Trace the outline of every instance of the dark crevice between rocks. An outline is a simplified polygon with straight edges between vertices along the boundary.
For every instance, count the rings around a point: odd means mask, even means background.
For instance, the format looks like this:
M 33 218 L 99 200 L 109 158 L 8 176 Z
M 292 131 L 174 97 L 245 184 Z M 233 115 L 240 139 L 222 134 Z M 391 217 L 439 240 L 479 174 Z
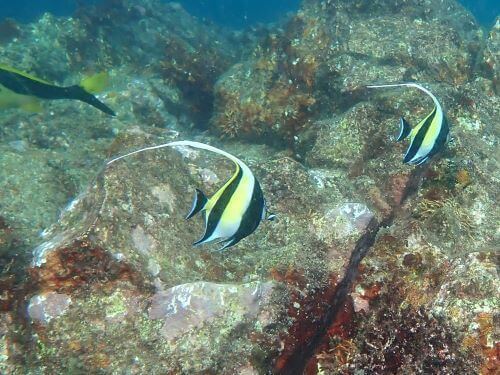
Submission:
M 421 181 L 428 167 L 415 167 L 405 187 L 403 197 L 399 206 L 394 207 L 391 212 L 380 220 L 373 218 L 361 238 L 357 241 L 353 250 L 343 278 L 339 283 L 331 283 L 322 291 L 313 297 L 322 299 L 319 304 L 327 304 L 320 317 L 313 314 L 306 315 L 304 319 L 297 319 L 289 331 L 290 336 L 297 332 L 309 332 L 306 336 L 298 337 L 288 337 L 285 341 L 285 347 L 274 363 L 273 374 L 304 374 L 314 355 L 322 346 L 329 333 L 330 328 L 335 324 L 349 303 L 349 293 L 358 274 L 360 263 L 372 247 L 377 239 L 377 235 L 382 228 L 390 227 L 394 221 L 401 213 L 401 207 L 408 198 L 416 194 Z M 306 330 L 302 329 L 301 325 L 307 326 Z M 287 348 L 287 344 L 293 346 Z

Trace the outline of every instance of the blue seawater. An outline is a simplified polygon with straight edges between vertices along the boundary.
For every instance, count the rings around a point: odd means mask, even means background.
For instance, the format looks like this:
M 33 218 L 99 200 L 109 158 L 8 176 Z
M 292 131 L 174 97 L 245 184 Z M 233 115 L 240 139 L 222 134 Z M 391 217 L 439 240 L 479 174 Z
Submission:
M 300 4 L 300 0 L 183 0 L 179 1 L 192 15 L 209 19 L 221 25 L 238 29 L 254 25 L 258 23 L 266 23 L 276 20 L 287 12 L 296 10 Z M 14 2 L 8 1 L 0 1 L 0 19 L 8 17 L 24 22 L 28 22 L 38 17 L 46 11 L 57 15 L 70 15 L 79 4 L 87 4 L 98 3 L 104 0 L 18 0 Z M 460 0 L 460 2 L 472 12 L 481 24 L 487 27 L 491 25 L 495 18 L 500 12 L 500 0 Z

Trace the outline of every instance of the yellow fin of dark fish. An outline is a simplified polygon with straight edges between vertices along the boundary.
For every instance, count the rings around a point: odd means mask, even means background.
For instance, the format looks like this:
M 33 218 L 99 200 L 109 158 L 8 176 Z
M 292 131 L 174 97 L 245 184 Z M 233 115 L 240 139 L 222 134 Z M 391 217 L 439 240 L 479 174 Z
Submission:
M 85 78 L 80 82 L 80 86 L 86 90 L 89 93 L 93 94 L 101 92 L 105 90 L 109 85 L 109 74 L 106 72 L 101 72 Z

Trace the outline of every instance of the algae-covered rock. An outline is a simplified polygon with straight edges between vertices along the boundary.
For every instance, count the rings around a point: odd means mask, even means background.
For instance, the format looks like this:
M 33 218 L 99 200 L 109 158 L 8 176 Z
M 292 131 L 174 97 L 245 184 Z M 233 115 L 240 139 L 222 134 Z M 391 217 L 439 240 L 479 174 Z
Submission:
M 308 367 L 324 373 L 350 372 L 358 368 L 368 372 L 479 373 L 495 373 L 498 336 L 491 328 L 497 316 L 499 281 L 496 261 L 499 215 L 494 207 L 499 193 L 497 179 L 499 167 L 498 152 L 498 98 L 494 93 L 492 81 L 477 79 L 457 89 L 446 85 L 433 88 L 446 106 L 452 139 L 445 150 L 427 168 L 415 195 L 402 200 L 401 187 L 408 183 L 410 168 L 400 165 L 404 149 L 389 136 L 390 122 L 395 126 L 399 115 L 423 117 L 430 106 L 426 98 L 415 98 L 415 93 L 372 93 L 371 102 L 381 113 L 380 128 L 368 126 L 360 130 L 375 115 L 368 111 L 366 119 L 360 119 L 359 114 L 367 106 L 360 104 L 326 124 L 329 131 L 319 132 L 315 145 L 306 155 L 306 161 L 315 166 L 323 162 L 337 168 L 349 168 L 352 185 L 369 180 L 377 189 L 368 192 L 373 204 L 381 208 L 395 207 L 397 216 L 391 226 L 381 231 L 371 250 L 361 263 L 359 276 L 344 313 L 338 315 L 322 345 L 308 363 Z M 373 127 L 387 144 L 377 140 Z M 344 149 L 351 153 L 349 158 L 342 159 Z M 363 160 L 362 167 L 356 167 L 355 159 Z M 342 146 L 335 143 L 339 140 L 347 140 Z M 342 127 L 344 121 L 351 126 Z M 411 107 L 415 112 L 405 112 Z M 363 154 L 363 148 L 371 151 Z M 374 143 L 382 148 L 371 147 Z
M 365 168 L 365 163 L 371 158 L 387 159 L 386 149 L 390 149 L 391 155 L 397 151 L 390 143 L 389 130 L 395 128 L 380 112 L 376 107 L 370 104 L 360 103 L 338 117 L 318 121 L 315 125 L 317 129 L 317 134 L 313 149 L 307 152 L 306 163 L 313 167 L 317 167 L 352 170 L 358 168 Z
M 494 88 L 497 95 L 499 94 L 500 86 L 500 79 L 499 75 L 500 67 L 500 17 L 497 18 L 492 28 L 489 33 L 483 53 L 481 64 L 482 72 L 488 78 L 493 81 Z
M 329 344 L 320 350 L 313 365 L 329 374 L 339 370 L 348 372 L 357 367 L 367 371 L 379 372 L 468 373 L 494 374 L 498 336 L 492 328 L 497 315 L 499 282 L 494 257 L 494 250 L 455 257 L 451 257 L 445 249 L 427 242 L 418 222 L 404 223 L 400 221 L 382 234 L 369 255 L 364 259 L 361 274 L 352 294 L 351 312 L 344 316 L 339 329 L 331 335 Z
M 203 232 L 201 220 L 184 221 L 196 186 L 211 194 L 232 174 L 232 164 L 205 152 L 185 147 L 168 148 L 132 156 L 103 168 L 86 190 L 69 204 L 58 222 L 44 233 L 44 242 L 35 249 L 30 274 L 36 288 L 30 292 L 28 312 L 35 331 L 38 363 L 54 369 L 68 369 L 75 365 L 71 347 L 87 348 L 91 337 L 95 337 L 94 328 L 88 328 L 88 320 L 102 328 L 98 338 L 102 349 L 100 354 L 83 349 L 88 355 L 80 367 L 88 372 L 104 368 L 108 371 L 121 371 L 132 363 L 142 371 L 159 371 L 162 367 L 172 371 L 200 371 L 219 369 L 221 373 L 232 373 L 232 369 L 250 364 L 259 368 L 265 364 L 252 356 L 255 350 L 266 356 L 277 349 L 277 338 L 289 324 L 286 300 L 295 292 L 282 275 L 300 272 L 300 291 L 306 296 L 323 286 L 333 273 L 341 280 L 355 240 L 362 234 L 372 214 L 355 190 L 335 191 L 327 189 L 332 177 L 310 172 L 288 157 L 277 158 L 265 147 L 234 144 L 225 148 L 246 160 L 260 180 L 267 200 L 278 218 L 275 222 L 262 223 L 256 232 L 223 253 L 210 252 L 214 245 L 195 249 L 191 245 Z M 162 140 L 143 134 L 143 138 L 159 144 Z M 168 358 L 159 363 L 150 360 L 156 356 Z M 116 142 L 130 140 L 124 133 Z M 134 348 L 145 346 L 140 356 Z M 343 235 L 329 236 L 329 229 Z M 148 346 L 146 341 L 154 341 L 158 345 Z M 310 196 L 315 196 L 313 212 Z
M 2 156 L 0 160 L 0 211 L 5 219 L 21 233 L 25 235 L 29 242 L 33 243 L 39 232 L 57 219 L 57 210 L 68 200 L 68 193 L 54 177 L 58 172 L 50 163 L 50 158 L 46 153 L 31 148 L 20 152 L 8 146 L 2 146 L 1 150 Z M 9 197 L 16 197 L 16 199 L 9 199 Z
M 152 302 L 148 313 L 150 319 L 161 319 L 163 323 L 162 334 L 168 341 L 180 336 L 193 328 L 198 329 L 204 325 L 211 324 L 211 322 L 222 316 L 232 320 L 238 325 L 245 318 L 255 318 L 260 309 L 260 305 L 266 297 L 270 295 L 272 288 L 271 283 L 224 284 L 201 282 L 177 285 L 167 290 L 157 292 L 152 298 Z M 228 314 L 236 315 L 228 318 Z
M 63 314 L 71 303 L 71 299 L 68 295 L 53 292 L 32 296 L 28 308 L 28 313 L 31 319 L 35 322 L 45 325 L 53 319 Z

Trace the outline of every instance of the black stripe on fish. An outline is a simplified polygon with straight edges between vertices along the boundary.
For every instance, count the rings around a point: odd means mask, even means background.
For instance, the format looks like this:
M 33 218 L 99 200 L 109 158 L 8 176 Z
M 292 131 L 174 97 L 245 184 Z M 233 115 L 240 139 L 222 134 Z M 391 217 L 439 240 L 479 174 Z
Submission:
M 82 86 L 76 85 L 66 87 L 62 87 L 38 81 L 14 72 L 2 69 L 0 69 L 0 84 L 18 94 L 37 97 L 37 98 L 49 100 L 70 99 L 79 100 L 91 105 L 105 113 L 112 116 L 116 115 L 114 111 L 100 101 L 93 95 L 84 90 Z
M 202 243 L 213 234 L 216 229 L 219 222 L 230 200 L 237 188 L 243 176 L 242 168 L 238 164 L 236 175 L 229 185 L 225 189 L 208 214 L 206 221 L 206 225 L 205 232 L 202 238 L 201 238 L 192 245 L 197 245 Z
M 429 159 L 431 157 L 440 151 L 445 145 L 447 141 L 449 133 L 449 128 L 447 119 L 445 115 L 443 113 L 443 118 L 438 136 L 436 139 L 434 144 L 431 150 L 428 154 Z
M 437 107 L 434 107 L 433 111 L 427 117 L 424 121 L 425 121 L 413 138 L 409 148 L 404 158 L 404 163 L 407 163 L 414 158 L 414 157 L 418 152 L 432 122 L 435 116 L 437 111 Z
M 438 136 L 437 136 L 431 149 L 428 153 L 419 159 L 415 160 L 413 164 L 418 165 L 424 164 L 426 162 L 433 156 L 439 152 L 443 148 L 447 141 L 449 130 L 447 120 L 445 116 L 443 116 L 443 122 L 441 123 L 441 127 Z
M 262 190 L 258 181 L 254 178 L 254 188 L 252 193 L 252 197 L 249 205 L 243 216 L 242 220 L 238 229 L 236 233 L 231 237 L 231 241 L 225 244 L 220 250 L 222 250 L 227 247 L 234 245 L 244 238 L 248 236 L 256 230 L 262 219 L 263 213 L 264 208 L 265 210 L 265 203 Z

